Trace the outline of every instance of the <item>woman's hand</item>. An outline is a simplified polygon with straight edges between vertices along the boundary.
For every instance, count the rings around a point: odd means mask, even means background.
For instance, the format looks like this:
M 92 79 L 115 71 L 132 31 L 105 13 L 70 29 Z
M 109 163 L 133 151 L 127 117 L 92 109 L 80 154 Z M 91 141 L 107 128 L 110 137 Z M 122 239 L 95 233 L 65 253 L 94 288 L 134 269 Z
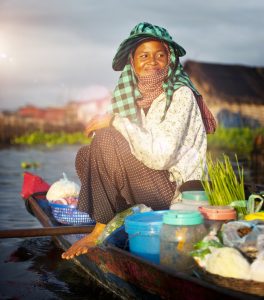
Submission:
M 110 122 L 113 116 L 114 115 L 109 114 L 106 114 L 102 115 L 98 115 L 92 118 L 88 123 L 85 129 L 85 133 L 87 136 L 91 136 L 92 133 L 96 130 L 109 127 L 110 126 Z

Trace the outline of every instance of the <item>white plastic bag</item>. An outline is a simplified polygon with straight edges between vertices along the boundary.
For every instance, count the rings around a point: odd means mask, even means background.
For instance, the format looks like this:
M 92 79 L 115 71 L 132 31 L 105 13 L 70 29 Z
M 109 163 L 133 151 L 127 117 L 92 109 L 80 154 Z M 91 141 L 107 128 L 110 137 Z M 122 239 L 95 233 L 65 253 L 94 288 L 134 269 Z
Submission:
M 70 197 L 76 197 L 76 199 L 79 195 L 80 190 L 80 186 L 74 182 L 73 181 L 69 181 L 65 173 L 63 173 L 63 178 L 57 181 L 51 185 L 47 193 L 46 197 L 48 201 L 52 201 L 56 200 L 63 199 Z
M 262 249 L 258 249 L 258 238 L 260 235 L 264 235 L 264 222 L 257 220 L 251 221 L 235 221 L 229 222 L 223 225 L 222 230 L 223 242 L 225 246 L 232 247 L 236 248 L 246 255 L 247 257 L 251 258 L 255 258 Z M 241 235 L 240 230 L 246 230 L 245 233 Z

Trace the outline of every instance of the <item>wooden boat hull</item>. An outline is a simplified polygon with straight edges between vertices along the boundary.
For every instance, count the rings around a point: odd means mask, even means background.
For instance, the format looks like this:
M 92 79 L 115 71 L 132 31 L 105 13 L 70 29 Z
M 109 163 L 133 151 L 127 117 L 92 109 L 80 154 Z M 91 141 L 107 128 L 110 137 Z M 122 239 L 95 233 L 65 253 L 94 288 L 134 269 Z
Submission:
M 171 271 L 164 267 L 151 263 L 132 254 L 125 250 L 119 248 L 110 242 L 105 245 L 90 249 L 88 253 L 75 258 L 72 260 L 100 285 L 109 290 L 122 299 L 169 299 L 204 300 L 208 299 L 221 300 L 238 299 L 253 300 L 262 298 L 257 296 L 238 292 L 225 288 L 213 285 L 198 278 Z M 52 217 L 49 211 L 40 207 L 35 199 L 30 198 L 29 205 L 32 212 L 44 227 L 60 226 Z M 54 241 L 61 249 L 65 250 L 69 248 L 71 244 L 78 239 L 77 235 L 62 235 L 53 237 Z

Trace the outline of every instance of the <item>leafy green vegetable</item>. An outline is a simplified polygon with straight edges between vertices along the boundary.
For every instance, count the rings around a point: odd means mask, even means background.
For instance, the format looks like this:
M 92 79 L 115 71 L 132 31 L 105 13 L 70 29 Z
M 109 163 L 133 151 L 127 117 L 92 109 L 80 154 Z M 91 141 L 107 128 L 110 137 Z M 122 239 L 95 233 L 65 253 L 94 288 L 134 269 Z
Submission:
M 207 254 L 211 254 L 211 252 L 210 247 L 215 248 L 222 248 L 223 246 L 223 244 L 216 240 L 212 240 L 202 240 L 196 243 L 193 248 L 195 249 L 189 253 L 191 254 L 190 255 L 194 257 L 197 257 L 201 259 L 204 259 Z
M 209 248 L 206 249 L 196 250 L 190 252 L 189 254 L 193 257 L 197 257 L 201 259 L 204 259 L 207 254 L 211 254 L 211 252 Z
M 194 249 L 198 250 L 205 249 L 211 247 L 220 248 L 224 246 L 219 242 L 215 240 L 210 240 L 206 241 L 202 240 L 198 242 L 194 245 Z

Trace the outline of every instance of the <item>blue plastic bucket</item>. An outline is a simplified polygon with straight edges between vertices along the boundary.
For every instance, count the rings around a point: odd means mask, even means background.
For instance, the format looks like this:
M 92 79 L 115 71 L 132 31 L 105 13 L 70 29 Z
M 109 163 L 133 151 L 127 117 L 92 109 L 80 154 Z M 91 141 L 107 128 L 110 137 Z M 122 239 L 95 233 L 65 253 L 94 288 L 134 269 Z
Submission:
M 128 235 L 129 239 L 129 246 L 130 252 L 141 257 L 146 259 L 151 262 L 158 263 L 160 262 L 160 241 L 159 236 L 164 214 L 167 210 L 165 211 L 153 211 L 141 213 L 134 214 L 126 217 L 125 222 L 125 230 Z

